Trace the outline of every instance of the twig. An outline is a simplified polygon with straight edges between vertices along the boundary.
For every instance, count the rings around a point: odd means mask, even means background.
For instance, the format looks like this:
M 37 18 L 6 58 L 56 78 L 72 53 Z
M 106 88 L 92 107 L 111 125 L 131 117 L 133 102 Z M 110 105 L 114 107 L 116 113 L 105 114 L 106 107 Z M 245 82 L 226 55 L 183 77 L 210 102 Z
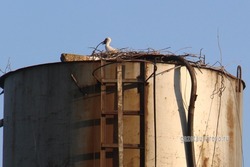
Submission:
M 7 72 L 11 71 L 11 66 L 10 59 L 9 57 L 7 64 L 5 68 L 5 70 L 0 69 L 0 71 L 2 74 L 6 74 Z
M 91 56 L 95 54 L 95 52 L 99 46 L 100 45 L 104 43 L 102 42 L 100 42 L 94 49 L 91 55 Z
M 219 27 L 217 30 L 217 40 L 218 46 L 220 53 L 220 64 L 224 64 L 222 62 L 222 52 L 220 44 L 219 30 Z
M 181 48 L 174 52 L 175 54 L 180 51 L 183 50 L 187 49 L 191 49 L 193 47 L 183 47 L 185 48 Z

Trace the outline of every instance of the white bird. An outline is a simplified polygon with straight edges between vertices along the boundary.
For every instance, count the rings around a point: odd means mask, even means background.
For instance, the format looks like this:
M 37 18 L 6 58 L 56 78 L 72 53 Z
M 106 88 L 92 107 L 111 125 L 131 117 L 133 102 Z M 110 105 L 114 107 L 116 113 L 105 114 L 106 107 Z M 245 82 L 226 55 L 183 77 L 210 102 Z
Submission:
M 112 38 L 109 37 L 105 38 L 105 40 L 101 43 L 104 44 L 105 44 L 105 48 L 107 52 L 113 53 L 117 53 L 118 51 L 118 50 L 110 46 L 111 40 L 111 39 Z

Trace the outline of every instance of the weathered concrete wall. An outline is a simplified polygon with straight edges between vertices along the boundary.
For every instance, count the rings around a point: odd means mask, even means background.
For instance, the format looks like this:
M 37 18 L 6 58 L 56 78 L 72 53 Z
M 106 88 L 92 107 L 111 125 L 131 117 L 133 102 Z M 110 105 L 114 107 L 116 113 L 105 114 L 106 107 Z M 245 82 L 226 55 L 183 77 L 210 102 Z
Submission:
M 236 92 L 237 80 L 217 71 L 209 69 L 200 69 L 196 68 L 197 86 L 197 99 L 195 105 L 194 120 L 195 154 L 197 166 L 203 167 L 210 166 L 242 166 L 242 135 L 241 131 L 242 117 L 242 92 Z M 190 140 L 185 137 L 187 128 L 188 110 L 191 86 L 190 75 L 185 67 L 174 69 L 172 68 L 176 65 L 166 64 L 157 65 L 157 73 L 165 72 L 156 76 L 156 91 L 157 147 L 157 162 L 158 166 L 185 166 L 186 162 L 186 157 L 184 141 Z M 147 151 L 146 156 L 146 166 L 154 166 L 155 160 L 155 151 L 154 147 L 155 139 L 154 135 L 153 104 L 153 78 L 149 82 L 146 112 L 146 147 Z M 153 65 L 148 65 L 148 76 L 153 72 Z M 166 72 L 167 69 L 173 69 L 173 70 Z
M 8 74 L 4 81 L 4 88 L 5 92 L 4 103 L 4 150 L 3 167 L 16 166 L 16 167 L 39 166 L 47 167 L 54 166 L 66 167 L 71 166 L 77 167 L 88 166 L 100 166 L 100 152 L 101 148 L 100 137 L 100 117 L 101 113 L 100 83 L 92 76 L 92 72 L 101 65 L 99 61 L 94 62 L 81 62 L 59 63 L 43 65 L 26 68 Z M 140 121 L 139 116 L 124 116 L 124 143 L 138 144 L 140 139 L 139 125 Z M 124 110 L 139 111 L 140 100 L 138 98 L 138 90 L 135 86 L 134 88 L 124 89 Z M 117 118 L 114 116 L 108 116 L 106 128 L 106 144 L 117 143 Z M 124 152 L 124 164 L 127 166 L 138 166 L 140 159 L 138 149 L 126 149 Z M 116 89 L 116 85 L 108 87 L 109 91 L 107 94 L 107 112 L 111 112 L 117 110 Z M 141 66 L 137 63 L 127 63 L 129 66 L 124 66 L 125 72 L 123 77 L 130 78 L 138 76 L 138 71 L 134 69 Z M 116 149 L 107 149 L 107 166 L 115 166 L 118 162 L 115 155 Z M 106 79 L 115 79 L 116 75 L 116 64 L 105 67 Z M 72 79 L 72 73 L 77 82 L 78 86 L 82 88 L 81 92 Z M 95 76 L 100 77 L 100 71 L 97 71 Z

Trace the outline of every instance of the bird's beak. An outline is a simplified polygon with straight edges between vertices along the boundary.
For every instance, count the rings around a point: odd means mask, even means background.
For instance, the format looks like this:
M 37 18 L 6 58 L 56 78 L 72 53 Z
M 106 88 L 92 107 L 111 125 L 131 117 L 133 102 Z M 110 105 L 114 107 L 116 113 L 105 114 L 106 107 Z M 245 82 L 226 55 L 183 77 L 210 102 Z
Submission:
M 103 42 L 100 43 L 104 45 L 105 43 L 106 45 L 107 40 L 106 38 Z

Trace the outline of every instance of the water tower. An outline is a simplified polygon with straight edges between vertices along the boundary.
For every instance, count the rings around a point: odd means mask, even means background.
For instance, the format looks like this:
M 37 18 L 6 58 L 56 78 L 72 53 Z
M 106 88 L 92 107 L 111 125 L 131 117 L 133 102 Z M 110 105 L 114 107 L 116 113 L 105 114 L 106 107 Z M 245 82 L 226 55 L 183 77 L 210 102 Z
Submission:
M 228 73 L 222 68 L 217 68 L 209 66 L 200 61 L 188 61 L 189 55 L 164 55 L 156 53 L 131 53 L 127 52 L 114 55 L 102 55 L 97 59 L 86 58 L 80 62 L 81 56 L 62 54 L 63 62 L 38 65 L 24 68 L 7 73 L 0 78 L 0 85 L 4 90 L 4 134 L 3 167 L 25 167 L 29 166 L 46 167 L 104 167 L 121 166 L 132 167 L 145 166 L 149 167 L 182 166 L 242 166 L 242 96 L 245 85 L 241 78 L 241 68 L 238 67 L 236 77 Z M 66 59 L 72 56 L 71 61 Z

